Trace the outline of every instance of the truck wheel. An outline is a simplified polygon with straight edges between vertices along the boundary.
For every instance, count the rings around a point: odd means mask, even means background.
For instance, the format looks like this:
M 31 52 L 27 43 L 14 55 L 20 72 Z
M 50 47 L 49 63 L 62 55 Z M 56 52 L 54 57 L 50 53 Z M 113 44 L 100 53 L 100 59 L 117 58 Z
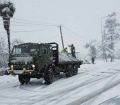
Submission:
M 71 77 L 73 74 L 73 70 L 72 65 L 67 65 L 69 66 L 65 69 L 67 69 L 65 74 L 66 76 L 67 77 Z
M 74 74 L 73 73 L 72 69 L 68 69 L 70 70 L 67 70 L 66 74 L 65 72 L 66 77 L 70 77 Z
M 51 67 L 49 68 L 48 69 L 45 74 L 44 76 L 45 84 L 49 85 L 50 83 L 51 85 L 54 80 L 54 75 L 52 67 Z
M 18 77 L 19 81 L 22 85 L 26 83 L 27 85 L 30 81 L 30 77 L 26 75 L 19 75 Z
M 73 75 L 77 75 L 78 73 L 78 68 L 75 68 L 73 72 Z

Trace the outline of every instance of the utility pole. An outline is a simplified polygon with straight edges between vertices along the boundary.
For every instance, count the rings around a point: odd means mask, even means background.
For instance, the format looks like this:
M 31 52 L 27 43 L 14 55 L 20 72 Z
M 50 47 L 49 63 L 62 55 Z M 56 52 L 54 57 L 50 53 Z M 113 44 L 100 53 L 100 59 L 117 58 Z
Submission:
M 60 32 L 62 44 L 63 50 L 64 48 L 64 44 L 62 31 L 62 26 L 60 24 L 59 29 L 60 27 Z

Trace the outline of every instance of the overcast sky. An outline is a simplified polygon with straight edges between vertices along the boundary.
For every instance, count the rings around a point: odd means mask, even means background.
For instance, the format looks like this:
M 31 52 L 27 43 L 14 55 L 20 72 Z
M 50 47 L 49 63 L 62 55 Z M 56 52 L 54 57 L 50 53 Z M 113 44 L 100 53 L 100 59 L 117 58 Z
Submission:
M 100 41 L 101 39 L 101 17 L 103 20 L 105 16 L 112 12 L 119 12 L 120 10 L 120 0 L 10 0 L 15 4 L 16 10 L 15 14 L 13 19 L 11 19 L 11 30 L 14 31 L 18 31 L 16 32 L 12 32 L 11 35 L 11 39 L 19 38 L 20 39 L 25 41 L 26 42 L 50 42 L 52 41 L 57 42 L 61 44 L 60 39 L 59 28 L 56 26 L 62 25 L 64 39 L 65 45 L 67 45 L 73 43 L 78 47 L 76 48 L 80 50 L 83 45 L 90 40 L 95 39 Z M 1 35 L 5 35 L 2 24 L 0 27 L 0 31 L 2 31 Z M 0 23 L 2 22 L 0 18 Z M 30 31 L 32 32 L 27 32 Z

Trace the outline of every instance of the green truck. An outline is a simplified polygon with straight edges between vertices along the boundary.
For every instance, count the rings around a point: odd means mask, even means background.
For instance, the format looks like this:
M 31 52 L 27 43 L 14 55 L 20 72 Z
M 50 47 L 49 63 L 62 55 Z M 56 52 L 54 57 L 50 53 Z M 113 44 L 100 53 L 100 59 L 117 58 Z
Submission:
M 70 77 L 77 74 L 78 73 L 78 69 L 82 63 L 82 61 L 78 60 L 75 56 L 75 54 L 73 54 L 66 52 L 59 53 L 59 47 L 57 43 L 53 42 L 54 43 L 40 43 L 42 44 L 36 43 L 25 43 L 17 45 L 14 46 L 10 55 L 10 60 L 8 66 L 9 66 L 7 71 L 9 74 L 18 75 L 19 82 L 22 84 L 26 84 L 30 82 L 30 78 L 38 78 L 36 79 L 44 78 L 46 84 L 51 84 L 54 80 L 55 77 L 60 75 L 61 71 L 62 72 L 64 73 L 66 77 Z M 73 53 L 72 50 L 71 52 Z

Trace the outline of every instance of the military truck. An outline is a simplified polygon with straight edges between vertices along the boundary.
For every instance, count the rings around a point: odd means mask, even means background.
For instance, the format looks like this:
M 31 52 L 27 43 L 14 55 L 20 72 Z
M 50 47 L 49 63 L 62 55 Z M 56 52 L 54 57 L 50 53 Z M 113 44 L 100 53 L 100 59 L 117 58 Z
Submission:
M 80 67 L 81 63 L 81 61 L 76 58 L 76 57 L 71 54 L 67 52 L 65 52 L 59 53 L 59 47 L 57 43 L 40 43 L 42 44 L 34 43 L 25 43 L 23 44 L 15 45 L 12 50 L 12 52 L 10 56 L 10 59 L 8 72 L 9 74 L 18 75 L 19 82 L 22 84 L 26 84 L 30 82 L 30 78 L 38 78 L 36 79 L 44 78 L 46 84 L 51 84 L 54 80 L 55 77 L 60 75 L 61 71 L 62 72 L 67 76 L 65 77 L 70 77 L 77 74 L 78 72 L 78 68 Z

